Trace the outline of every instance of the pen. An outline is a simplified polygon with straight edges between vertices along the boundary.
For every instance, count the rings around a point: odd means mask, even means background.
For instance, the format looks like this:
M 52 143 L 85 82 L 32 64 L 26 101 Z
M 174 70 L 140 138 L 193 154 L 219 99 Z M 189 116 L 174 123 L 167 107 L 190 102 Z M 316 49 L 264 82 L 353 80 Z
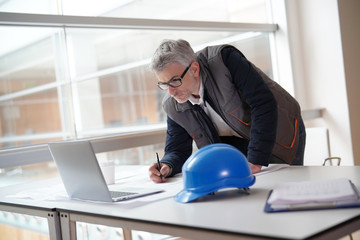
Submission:
M 156 151 L 157 159 L 157 166 L 160 173 L 161 166 L 160 168 L 160 163 L 158 154 Z M 163 177 L 161 173 L 160 174 L 160 178 L 162 183 L 163 181 L 162 177 Z

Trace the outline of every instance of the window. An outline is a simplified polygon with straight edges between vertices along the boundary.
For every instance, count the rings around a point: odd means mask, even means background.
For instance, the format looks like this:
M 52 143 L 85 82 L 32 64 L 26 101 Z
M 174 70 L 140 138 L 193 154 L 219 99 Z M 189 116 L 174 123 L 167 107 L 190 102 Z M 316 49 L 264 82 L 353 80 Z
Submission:
M 195 2 L 186 0 L 181 2 L 158 0 L 145 0 L 103 1 L 90 4 L 80 0 L 47 1 L 43 0 L 34 0 L 30 6 L 21 0 L 0 1 L 0 72 L 0 149 L 4 152 L 13 147 L 31 147 L 38 144 L 66 139 L 84 138 L 147 131 L 166 127 L 166 116 L 161 107 L 161 102 L 164 92 L 157 89 L 155 76 L 147 69 L 151 56 L 162 39 L 175 39 L 182 38 L 188 40 L 196 51 L 206 46 L 226 43 L 234 45 L 266 73 L 273 77 L 270 41 L 272 34 L 276 29 L 275 25 L 268 23 L 267 1 L 263 0 L 250 1 L 244 0 L 210 1 L 200 0 Z M 136 164 L 146 164 L 154 158 L 146 159 L 153 152 L 163 148 L 163 145 L 156 144 L 152 147 L 144 147 L 111 153 L 115 159 L 123 159 L 119 156 L 133 156 L 120 161 Z

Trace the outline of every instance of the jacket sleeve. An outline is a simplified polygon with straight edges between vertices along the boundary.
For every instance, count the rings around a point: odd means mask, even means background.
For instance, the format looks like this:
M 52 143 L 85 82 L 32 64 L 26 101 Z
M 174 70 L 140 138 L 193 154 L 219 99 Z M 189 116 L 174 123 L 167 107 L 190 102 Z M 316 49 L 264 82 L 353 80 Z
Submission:
M 277 122 L 277 103 L 274 96 L 260 75 L 248 60 L 244 56 L 240 51 L 233 47 L 225 47 L 221 52 L 224 63 L 227 67 L 232 77 L 234 83 L 240 93 L 242 100 L 248 104 L 251 110 L 251 120 L 250 139 L 248 147 L 248 153 L 247 158 L 250 163 L 267 166 L 269 161 L 276 138 Z
M 188 158 L 192 152 L 192 144 L 193 140 L 184 128 L 183 128 L 174 121 L 171 118 L 167 117 L 167 134 L 166 139 L 165 154 L 163 158 L 161 159 L 161 163 L 165 163 L 172 167 L 172 171 L 170 177 L 176 174 L 181 172 L 183 165 Z

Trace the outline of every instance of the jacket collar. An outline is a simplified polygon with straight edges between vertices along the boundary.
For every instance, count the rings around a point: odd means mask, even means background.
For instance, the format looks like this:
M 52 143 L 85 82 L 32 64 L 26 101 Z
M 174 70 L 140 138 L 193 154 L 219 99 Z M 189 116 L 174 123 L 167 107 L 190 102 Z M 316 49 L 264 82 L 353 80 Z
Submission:
M 175 101 L 175 107 L 176 111 L 181 112 L 185 112 L 183 111 L 190 110 L 192 108 L 192 104 L 189 100 L 184 103 L 179 103 L 174 99 L 171 100 L 174 101 Z

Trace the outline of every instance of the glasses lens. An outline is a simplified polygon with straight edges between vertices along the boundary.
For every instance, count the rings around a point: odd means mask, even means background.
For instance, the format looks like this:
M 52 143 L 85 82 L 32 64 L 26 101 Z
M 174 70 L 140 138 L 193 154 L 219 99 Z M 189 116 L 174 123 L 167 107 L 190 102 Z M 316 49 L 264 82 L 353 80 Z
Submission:
M 168 88 L 168 84 L 166 83 L 158 83 L 157 86 L 162 90 L 167 90 Z
M 176 79 L 172 80 L 172 81 L 168 83 L 168 85 L 175 88 L 181 86 L 182 84 L 182 83 L 181 79 Z
M 168 83 L 162 83 L 160 82 L 156 85 L 162 90 L 167 90 L 169 86 L 174 87 L 172 88 L 176 88 L 182 85 L 182 83 L 181 79 L 175 79 L 170 82 Z

